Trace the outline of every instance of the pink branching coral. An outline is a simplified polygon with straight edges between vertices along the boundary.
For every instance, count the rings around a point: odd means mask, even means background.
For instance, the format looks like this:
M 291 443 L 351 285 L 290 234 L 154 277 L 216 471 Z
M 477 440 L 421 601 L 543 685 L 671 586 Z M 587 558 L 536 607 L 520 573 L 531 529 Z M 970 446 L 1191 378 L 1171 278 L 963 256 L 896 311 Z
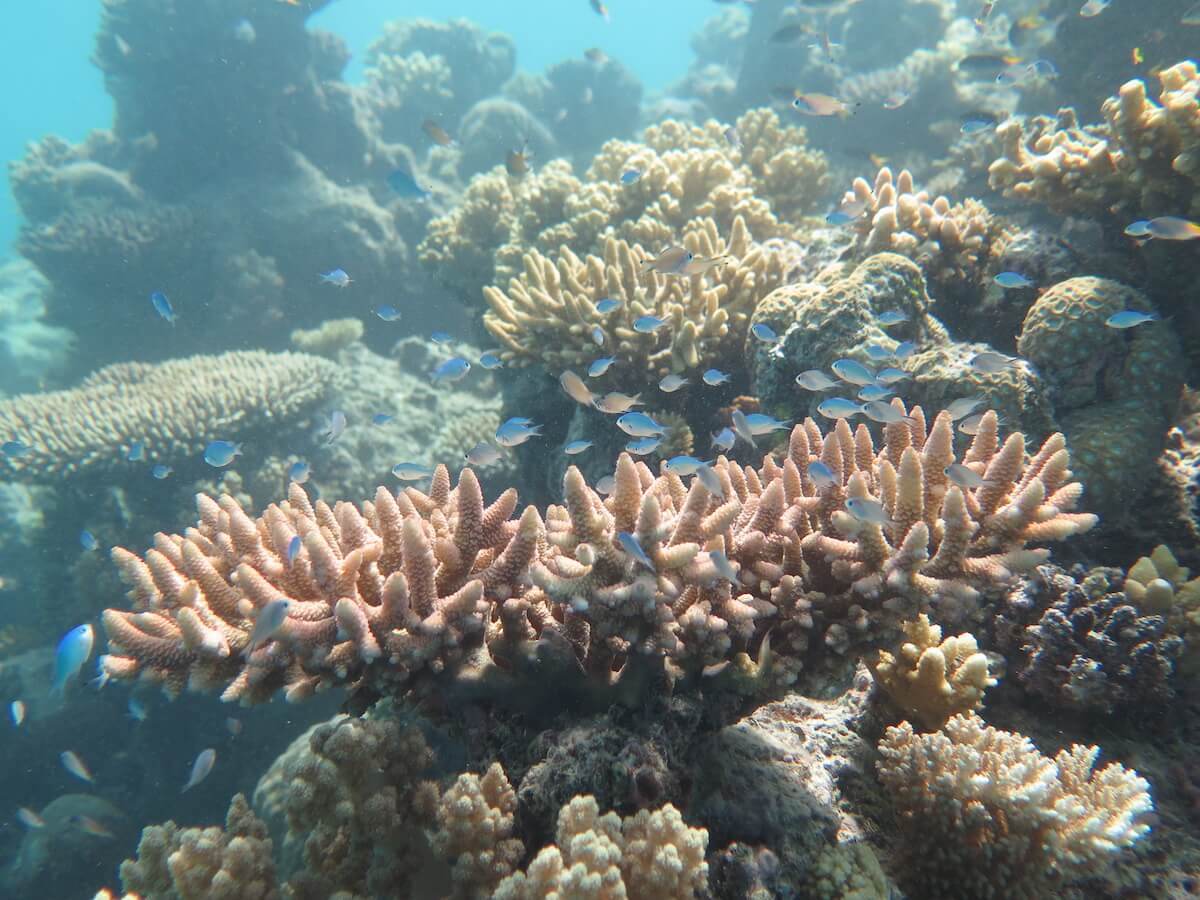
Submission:
M 1093 526 L 1095 516 L 1073 512 L 1083 488 L 1071 480 L 1063 437 L 1055 434 L 1029 459 L 1021 433 L 999 442 L 996 417 L 988 413 L 965 456 L 956 460 L 949 416 L 941 413 L 928 429 L 919 407 L 886 429 L 878 451 L 865 424 L 853 432 L 843 419 L 826 435 L 810 419 L 794 428 L 782 462 L 768 454 L 758 469 L 718 458 L 707 477 L 691 483 L 621 455 L 611 496 L 603 500 L 573 467 L 564 477 L 564 505 L 526 509 L 515 521 L 516 495 L 511 489 L 488 507 L 469 468 L 453 489 L 445 469 L 437 470 L 428 494 L 409 487 L 396 496 L 381 488 L 371 504 L 311 504 L 299 486 L 255 521 L 231 498 L 198 497 L 200 522 L 182 536 L 160 534 L 143 558 L 117 547 L 112 555 L 131 587 L 132 611 L 104 611 L 110 646 L 103 670 L 116 678 L 146 677 L 176 694 L 186 685 L 246 703 L 263 701 L 282 688 L 293 701 L 334 683 L 405 691 L 437 677 L 499 678 L 554 649 L 595 685 L 613 685 L 647 661 L 657 661 L 665 676 L 721 676 L 738 691 L 794 682 L 814 629 L 825 629 L 825 643 L 841 652 L 869 630 L 867 608 L 928 606 L 935 598 L 967 600 L 1046 559 L 1047 552 L 1026 545 L 1062 539 Z M 280 597 L 290 601 L 283 625 L 253 650 L 249 642 L 259 614 Z M 945 473 L 956 461 L 983 479 L 975 489 L 959 488 Z M 832 485 L 818 488 L 807 471 L 818 458 L 835 474 Z M 857 510 L 878 502 L 883 514 L 877 521 L 848 513 L 846 501 Z M 644 549 L 652 569 L 626 551 L 629 535 Z

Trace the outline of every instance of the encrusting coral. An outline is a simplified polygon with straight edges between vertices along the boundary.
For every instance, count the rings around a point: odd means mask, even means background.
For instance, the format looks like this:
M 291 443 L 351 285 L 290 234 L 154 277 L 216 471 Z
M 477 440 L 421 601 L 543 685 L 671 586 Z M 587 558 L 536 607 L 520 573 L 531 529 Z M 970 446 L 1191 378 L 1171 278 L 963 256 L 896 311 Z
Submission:
M 658 476 L 624 453 L 618 461 L 612 494 L 602 501 L 573 466 L 565 472 L 563 507 L 527 508 L 515 522 L 516 494 L 511 489 L 486 507 L 474 472 L 466 468 L 453 489 L 446 469 L 438 467 L 427 494 L 410 487 L 395 496 L 383 488 L 365 505 L 312 503 L 298 486 L 255 521 L 231 498 L 197 497 L 200 523 L 182 535 L 159 534 L 143 559 L 119 547 L 112 555 L 131 589 L 132 611 L 106 609 L 103 619 L 110 643 L 101 668 L 115 679 L 147 678 L 174 694 L 187 685 L 245 703 L 262 702 L 281 689 L 294 701 L 333 684 L 368 685 L 387 694 L 419 687 L 443 674 L 495 685 L 555 648 L 601 687 L 668 660 L 667 677 L 705 672 L 744 692 L 794 681 L 814 628 L 823 629 L 826 643 L 842 653 L 871 630 L 864 607 L 890 612 L 971 600 L 1046 559 L 1047 551 L 1026 547 L 1088 530 L 1096 517 L 1073 511 L 1083 489 L 1071 479 L 1062 436 L 1054 435 L 1029 459 L 1020 432 L 999 443 L 997 416 L 988 412 L 961 462 L 984 480 L 968 491 L 950 482 L 945 469 L 956 461 L 950 416 L 942 412 L 928 429 L 920 408 L 910 410 L 908 419 L 886 427 L 879 451 L 865 425 L 853 432 L 843 419 L 826 435 L 810 420 L 794 428 L 782 464 L 768 454 L 758 470 L 717 459 L 708 478 L 687 485 L 670 471 Z M 249 645 L 263 611 L 280 598 L 288 602 L 281 626 Z M 833 471 L 833 484 L 819 488 L 807 473 L 816 458 Z M 880 504 L 884 517 L 854 518 L 845 506 Z M 649 568 L 627 552 L 630 534 L 647 556 Z
M 786 273 L 783 256 L 754 243 L 741 217 L 737 217 L 727 239 L 720 235 L 712 219 L 696 220 L 682 235 L 682 243 L 699 259 L 723 259 L 719 265 L 686 277 L 642 273 L 640 263 L 658 252 L 611 237 L 604 241 L 603 258 L 588 256 L 584 261 L 564 246 L 556 264 L 533 249 L 525 255 L 523 275 L 510 281 L 507 292 L 491 286 L 483 288 L 489 309 L 484 315 L 484 326 L 501 343 L 504 361 L 520 365 L 538 361 L 553 375 L 568 369 L 583 373 L 599 351 L 592 332 L 598 328 L 605 337 L 604 352 L 621 360 L 613 374 L 617 385 L 635 386 L 673 372 L 695 372 L 701 367 L 736 364 L 757 302 L 783 283 Z M 665 319 L 666 325 L 651 333 L 635 331 L 633 322 L 646 314 Z M 618 300 L 621 305 L 605 314 L 598 311 L 595 304 L 604 299 Z
M 0 401 L 0 434 L 7 440 L 16 440 L 30 448 L 22 455 L 0 455 L 0 475 L 18 480 L 59 483 L 63 477 L 107 473 L 129 466 L 125 459 L 135 443 L 143 443 L 147 462 L 170 462 L 197 456 L 213 438 L 229 439 L 271 428 L 318 406 L 337 382 L 337 367 L 331 362 L 305 354 L 237 351 L 215 356 L 195 356 L 158 363 L 119 363 L 97 370 L 74 389 L 46 393 L 23 395 Z
M 206 900 L 217 897 L 233 900 L 276 900 L 280 895 L 276 886 L 275 867 L 271 856 L 272 844 L 265 825 L 253 812 L 242 794 L 237 794 L 231 802 L 224 827 L 181 828 L 171 821 L 144 829 L 138 847 L 136 860 L 127 860 L 121 865 L 120 874 L 125 891 L 154 900 Z
M 880 744 L 879 776 L 898 813 L 911 884 L 922 894 L 963 898 L 1043 898 L 1057 895 L 1060 887 L 1084 876 L 1101 874 L 1123 851 L 1150 830 L 1143 818 L 1154 809 L 1147 781 L 1115 762 L 1095 771 L 1098 748 L 1074 745 L 1051 758 L 1042 755 L 1026 737 L 987 726 L 975 715 L 959 715 L 949 720 L 940 732 L 919 736 L 908 722 L 887 730 Z
M 667 900 L 689 900 L 705 890 L 709 868 L 705 861 L 708 833 L 705 829 L 686 826 L 678 810 L 669 804 L 655 811 L 642 810 L 623 819 L 613 812 L 601 816 L 594 796 L 577 796 L 559 810 L 557 844 L 542 849 L 526 870 L 504 879 L 491 896 L 496 900 L 538 900 L 549 897 L 582 896 L 609 897 L 652 897 Z
M 996 684 L 996 679 L 990 677 L 987 657 L 979 651 L 975 638 L 969 633 L 942 639 L 942 629 L 930 623 L 927 615 L 921 613 L 915 621 L 903 623 L 901 627 L 907 639 L 894 655 L 884 649 L 872 666 L 873 677 L 891 700 L 907 715 L 912 716 L 928 729 L 939 729 L 952 715 L 971 712 L 981 704 L 985 689 Z
M 1136 216 L 1178 215 L 1200 217 L 1200 79 L 1195 61 L 1187 60 L 1157 72 L 1160 87 L 1158 103 L 1147 97 L 1146 83 L 1138 78 L 1127 82 L 1101 106 L 1106 125 L 1080 128 L 1074 109 L 1060 110 L 1056 118 L 1038 117 L 1025 123 L 1012 118 L 996 130 L 1003 144 L 1003 155 L 990 165 L 989 178 L 992 187 L 1018 199 L 1038 201 L 1059 212 Z

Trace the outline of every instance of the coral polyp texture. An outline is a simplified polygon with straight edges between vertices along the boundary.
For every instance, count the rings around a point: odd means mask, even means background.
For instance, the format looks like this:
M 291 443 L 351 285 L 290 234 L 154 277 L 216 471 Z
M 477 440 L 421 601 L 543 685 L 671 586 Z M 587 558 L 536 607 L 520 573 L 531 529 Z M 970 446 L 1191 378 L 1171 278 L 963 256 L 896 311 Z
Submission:
M 1127 82 L 1101 106 L 1105 125 L 1080 128 L 1074 109 L 1060 110 L 1056 118 L 1038 117 L 1023 124 L 1014 118 L 997 128 L 1004 154 L 990 165 L 989 178 L 992 187 L 1021 200 L 1036 200 L 1059 212 L 1111 214 L 1200 216 L 1200 78 L 1195 61 L 1185 60 L 1157 73 L 1160 86 L 1157 102 L 1147 96 L 1146 83 L 1138 78 Z
M 951 718 L 940 732 L 918 735 L 908 722 L 888 729 L 880 745 L 879 775 L 896 808 L 909 876 L 907 883 L 922 895 L 964 898 L 1042 898 L 1059 895 L 1063 886 L 1082 877 L 1098 875 L 1150 829 L 1143 819 L 1153 810 L 1148 782 L 1116 762 L 1095 770 L 1098 748 L 1074 745 L 1051 758 L 1041 754 L 1027 737 L 986 726 L 976 715 Z
M 659 476 L 624 453 L 617 463 L 612 494 L 602 500 L 573 466 L 564 476 L 564 506 L 527 507 L 515 521 L 516 493 L 510 489 L 488 507 L 472 470 L 464 469 L 455 488 L 439 466 L 427 494 L 410 487 L 395 495 L 382 488 L 364 505 L 311 503 L 299 486 L 255 520 L 231 497 L 197 496 L 200 522 L 182 535 L 159 534 L 143 558 L 117 547 L 112 555 L 131 590 L 132 610 L 106 609 L 103 618 L 110 644 L 101 666 L 112 678 L 148 678 L 174 695 L 188 685 L 246 703 L 263 702 L 280 689 L 293 701 L 336 683 L 394 693 L 433 687 L 440 676 L 494 691 L 508 673 L 543 672 L 554 656 L 594 687 L 632 686 L 651 671 L 668 680 L 704 674 L 739 692 L 769 689 L 794 682 L 814 630 L 837 652 L 871 638 L 871 622 L 899 609 L 968 602 L 1044 560 L 1048 551 L 1026 545 L 1063 539 L 1093 526 L 1096 517 L 1073 511 L 1083 489 L 1071 479 L 1062 437 L 1054 434 L 1029 458 L 1019 432 L 1000 443 L 996 415 L 988 413 L 960 463 L 983 479 L 973 490 L 951 483 L 945 470 L 956 461 L 950 416 L 942 412 L 928 428 L 919 407 L 887 429 L 879 450 L 865 425 L 853 432 L 843 419 L 826 435 L 810 420 L 794 428 L 782 463 L 769 454 L 756 469 L 721 459 L 689 486 L 668 470 Z M 833 472 L 833 484 L 818 488 L 807 471 L 818 458 Z M 266 614 L 282 614 L 277 628 L 263 622 Z
M 540 362 L 551 374 L 570 369 L 582 373 L 600 351 L 592 333 L 598 328 L 604 339 L 603 352 L 622 360 L 614 376 L 623 375 L 622 386 L 637 387 L 650 378 L 738 362 L 753 311 L 761 299 L 784 282 L 786 271 L 782 255 L 755 243 L 740 216 L 725 239 L 712 219 L 700 219 L 684 233 L 682 242 L 698 260 L 719 260 L 715 265 L 697 266 L 697 272 L 686 277 L 642 271 L 641 262 L 657 255 L 657 251 L 610 237 L 603 242 L 603 256 L 581 258 L 564 246 L 555 262 L 532 250 L 525 255 L 523 275 L 510 281 L 507 291 L 491 286 L 483 288 L 488 307 L 483 324 L 502 346 L 502 358 L 519 365 Z M 634 321 L 649 314 L 664 319 L 666 324 L 652 334 L 634 330 Z M 618 308 L 602 314 L 595 305 L 604 298 L 620 301 Z
M 122 362 L 97 370 L 72 389 L 0 399 L 0 433 L 29 447 L 25 454 L 0 456 L 0 476 L 21 480 L 58 483 L 63 477 L 108 474 L 129 466 L 125 458 L 136 442 L 144 445 L 146 461 L 169 461 L 198 456 L 210 440 L 237 438 L 280 427 L 318 406 L 337 383 L 338 368 L 331 362 L 307 354 L 239 351 L 215 356 L 194 356 L 155 364 Z

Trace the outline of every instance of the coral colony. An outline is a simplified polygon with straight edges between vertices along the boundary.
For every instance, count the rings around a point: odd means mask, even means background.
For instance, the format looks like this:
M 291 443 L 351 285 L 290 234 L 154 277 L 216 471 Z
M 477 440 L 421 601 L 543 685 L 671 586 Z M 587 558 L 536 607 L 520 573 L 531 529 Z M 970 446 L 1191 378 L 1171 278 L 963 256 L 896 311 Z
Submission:
M 578 0 L 597 45 L 538 74 L 518 70 L 517 41 L 465 21 L 396 20 L 366 52 L 363 83 L 342 81 L 348 47 L 305 21 L 324 2 L 106 0 L 94 56 L 116 103 L 115 125 L 76 144 L 46 136 L 9 167 L 23 259 L 0 268 L 0 511 L 1 682 L 14 736 L 1 747 L 14 826 L 0 836 L 4 895 L 170 900 L 299 898 L 1036 898 L 1185 896 L 1200 880 L 1200 756 L 1195 705 L 1200 612 L 1200 379 L 1200 83 L 1194 53 L 1200 7 L 1081 1 L 726 3 L 693 25 L 691 67 L 651 96 L 609 41 L 633 12 Z

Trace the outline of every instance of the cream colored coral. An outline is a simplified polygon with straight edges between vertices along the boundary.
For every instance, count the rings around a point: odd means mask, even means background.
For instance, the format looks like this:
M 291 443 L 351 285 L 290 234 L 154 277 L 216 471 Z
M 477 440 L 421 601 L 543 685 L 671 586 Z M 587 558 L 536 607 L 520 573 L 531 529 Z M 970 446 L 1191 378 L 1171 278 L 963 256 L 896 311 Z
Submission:
M 514 871 L 524 852 L 523 843 L 512 836 L 517 802 L 515 793 L 499 763 L 494 763 L 482 777 L 469 773 L 460 775 L 454 785 L 443 794 L 437 812 L 438 829 L 433 833 L 431 843 L 436 853 L 451 862 L 456 897 L 488 897 L 497 883 Z
M 907 640 L 898 648 L 896 655 L 882 649 L 871 669 L 876 681 L 893 702 L 907 715 L 914 716 L 925 728 L 938 729 L 953 715 L 972 711 L 981 704 L 985 690 L 996 684 L 996 679 L 989 677 L 987 657 L 979 651 L 974 637 L 969 633 L 943 639 L 941 627 L 931 624 L 926 614 L 920 614 L 915 621 L 903 623 L 901 627 Z
M 1148 557 L 1141 557 L 1129 568 L 1124 585 L 1126 598 L 1143 613 L 1151 615 L 1169 615 L 1173 612 L 1177 615 L 1185 611 L 1200 606 L 1200 578 L 1189 580 L 1190 572 L 1188 568 L 1180 566 L 1174 555 L 1166 545 L 1157 545 Z
M 493 895 L 494 900 L 541 900 L 552 897 L 594 898 L 598 900 L 649 897 L 664 900 L 686 900 L 697 896 L 707 885 L 707 865 L 705 858 L 708 835 L 706 829 L 687 827 L 678 811 L 671 804 L 653 812 L 644 810 L 623 820 L 611 811 L 602 817 L 594 796 L 576 796 L 559 811 L 556 845 L 543 848 L 524 872 L 518 872 L 502 881 Z
M 98 370 L 73 389 L 0 400 L 0 436 L 26 444 L 30 451 L 23 456 L 0 455 L 0 477 L 58 483 L 63 477 L 104 473 L 127 466 L 126 457 L 134 442 L 144 443 L 147 462 L 169 462 L 198 455 L 213 438 L 236 439 L 262 429 L 275 428 L 317 406 L 337 383 L 337 367 L 325 360 L 304 354 L 240 351 L 214 356 L 195 356 L 158 363 L 121 363 Z
M 582 259 L 564 247 L 555 263 L 533 250 L 524 255 L 524 275 L 510 282 L 507 292 L 490 286 L 483 290 L 490 309 L 484 315 L 485 328 L 502 344 L 502 358 L 517 365 L 538 362 L 553 374 L 569 369 L 582 372 L 599 351 L 592 334 L 598 328 L 605 338 L 605 352 L 622 360 L 612 375 L 638 385 L 671 372 L 686 372 L 732 362 L 739 355 L 757 302 L 782 283 L 786 274 L 781 256 L 755 244 L 740 217 L 726 238 L 711 219 L 701 220 L 682 235 L 682 242 L 699 258 L 729 257 L 727 262 L 687 278 L 641 272 L 640 262 L 656 253 L 611 237 L 605 240 L 603 258 L 592 256 Z M 645 314 L 660 317 L 668 323 L 652 334 L 634 331 L 634 321 Z M 620 308 L 604 315 L 597 311 L 595 304 L 605 297 L 621 301 Z
M 1116 762 L 1094 771 L 1098 748 L 1075 745 L 1052 758 L 1041 755 L 1026 737 L 988 727 L 976 715 L 959 715 L 949 720 L 940 732 L 920 736 L 907 722 L 887 730 L 879 746 L 879 774 L 900 818 L 912 880 L 930 895 L 969 898 L 1042 898 L 1056 895 L 1059 887 L 1081 877 L 1098 874 L 1150 829 L 1143 819 L 1153 810 L 1148 782 Z
M 328 319 L 315 328 L 293 330 L 290 336 L 290 343 L 296 350 L 328 358 L 335 358 L 338 352 L 362 338 L 364 331 L 363 321 L 357 318 Z

